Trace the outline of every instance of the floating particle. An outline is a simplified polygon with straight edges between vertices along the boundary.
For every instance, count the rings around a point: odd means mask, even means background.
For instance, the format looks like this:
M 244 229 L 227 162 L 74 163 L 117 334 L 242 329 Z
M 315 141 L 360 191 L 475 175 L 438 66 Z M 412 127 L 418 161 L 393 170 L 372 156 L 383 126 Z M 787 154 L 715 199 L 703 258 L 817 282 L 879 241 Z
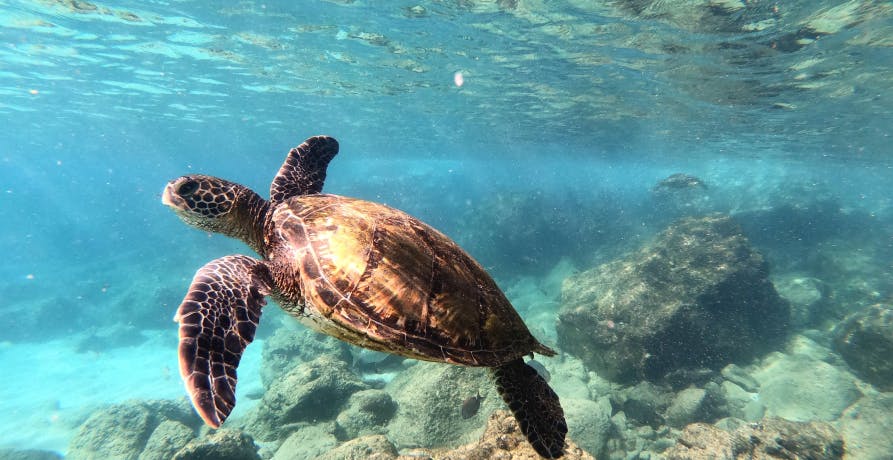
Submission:
M 454 80 L 454 84 L 458 87 L 462 87 L 464 83 L 464 77 L 462 73 L 463 72 L 455 72 L 453 80 Z

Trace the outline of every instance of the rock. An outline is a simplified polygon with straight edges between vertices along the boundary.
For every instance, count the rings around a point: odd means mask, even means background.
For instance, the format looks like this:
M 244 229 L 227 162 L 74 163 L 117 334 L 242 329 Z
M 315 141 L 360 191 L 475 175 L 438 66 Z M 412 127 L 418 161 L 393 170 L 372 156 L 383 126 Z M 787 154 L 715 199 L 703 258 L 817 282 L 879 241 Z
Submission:
M 434 460 L 477 460 L 490 459 L 523 460 L 542 460 L 521 432 L 516 420 L 510 412 L 503 410 L 499 410 L 492 413 L 487 423 L 486 428 L 480 439 L 467 445 L 452 449 L 416 449 L 406 454 L 412 458 L 430 458 Z M 575 444 L 572 440 L 568 438 L 564 460 L 595 460 L 593 456 Z
M 25 449 L 21 450 L 15 449 L 0 449 L 0 460 L 62 460 L 63 458 L 60 454 L 50 451 L 31 449 Z
M 455 446 L 474 439 L 482 432 L 486 418 L 492 410 L 504 407 L 501 397 L 497 393 L 486 369 L 445 365 L 440 363 L 418 362 L 398 375 L 385 389 L 398 405 L 397 413 L 387 428 L 389 439 L 399 448 Z M 476 415 L 465 420 L 461 414 L 461 406 L 468 397 L 478 395 L 484 396 L 480 408 Z
M 687 426 L 683 431 L 676 445 L 664 452 L 666 460 L 708 460 L 718 459 L 741 460 L 803 459 L 818 460 L 838 460 L 843 458 L 844 445 L 839 433 L 826 423 L 814 422 L 794 422 L 776 418 L 768 418 L 759 423 L 745 425 L 730 433 L 708 424 L 698 423 Z
M 271 460 L 315 460 L 336 446 L 339 443 L 334 435 L 334 423 L 323 423 L 315 425 L 306 425 L 302 428 L 292 433 L 280 446 Z
M 571 399 L 565 398 L 561 400 L 569 430 L 568 436 L 572 438 L 586 451 L 600 457 L 613 428 L 611 419 L 612 407 L 607 397 L 603 397 L 596 401 L 592 401 L 588 399 Z
M 819 331 L 809 330 L 794 335 L 789 339 L 784 351 L 784 353 L 793 357 L 802 357 L 806 359 L 822 361 L 829 364 L 842 368 L 846 368 L 846 365 L 838 353 L 834 352 L 831 348 L 831 344 L 826 335 L 822 335 Z
M 562 308 L 557 326 L 559 347 L 581 358 L 586 365 L 605 377 L 619 382 L 632 383 L 642 378 L 657 379 L 681 368 L 702 368 L 719 369 L 731 362 L 746 361 L 779 346 L 784 338 L 790 312 L 788 303 L 778 295 L 768 277 L 768 265 L 760 254 L 752 248 L 738 226 L 728 216 L 712 215 L 707 217 L 682 219 L 659 234 L 652 244 L 631 255 L 566 279 L 562 293 Z
M 204 437 L 191 441 L 171 458 L 175 460 L 261 460 L 256 447 L 251 437 L 242 431 L 233 429 L 220 429 Z
M 335 433 L 338 440 L 346 440 L 356 438 L 363 435 L 382 434 L 386 433 L 386 426 L 396 412 L 398 406 L 387 392 L 375 389 L 357 391 L 348 399 L 347 408 L 337 415 Z
M 549 382 L 554 391 L 563 398 L 591 399 L 590 392 L 589 382 L 591 378 L 590 374 L 580 360 L 570 355 L 565 355 L 559 360 L 555 360 L 549 359 L 546 363 L 553 371 L 548 373 L 550 378 Z M 543 363 L 539 363 L 544 367 Z
M 349 349 L 351 357 L 352 368 L 362 379 L 368 383 L 382 387 L 393 378 L 394 373 L 403 369 L 403 362 L 407 359 L 397 355 L 351 346 Z
M 795 421 L 832 421 L 838 418 L 847 407 L 858 400 L 862 395 L 856 384 L 856 378 L 845 370 L 804 355 L 788 355 L 777 353 L 766 360 L 762 367 L 754 373 L 754 377 L 760 382 L 759 400 L 766 406 L 766 415 L 780 417 Z
M 846 410 L 837 422 L 837 427 L 842 434 L 846 446 L 847 456 L 852 459 L 871 460 L 888 460 L 893 449 L 893 439 L 890 435 L 893 431 L 893 393 L 884 393 L 864 397 Z
M 137 460 L 168 460 L 195 438 L 195 434 L 193 429 L 177 421 L 171 420 L 165 420 L 158 425 L 151 434 Z
M 572 376 L 568 376 L 563 378 L 557 379 L 551 383 L 552 389 L 564 398 L 589 399 L 589 387 L 584 380 Z
M 666 423 L 670 426 L 676 428 L 682 428 L 689 424 L 697 422 L 712 422 L 718 418 L 716 415 L 716 407 L 718 403 L 705 389 L 697 388 L 688 388 L 677 393 L 671 404 L 667 409 L 665 415 Z
M 745 425 L 748 423 L 744 420 L 733 417 L 728 417 L 721 419 L 713 424 L 716 427 L 724 431 L 731 432 Z
M 750 392 L 757 392 L 759 389 L 759 383 L 742 368 L 734 364 L 730 364 L 722 369 L 721 374 L 726 380 L 731 382 Z
M 655 385 L 649 382 L 642 382 L 635 386 L 621 391 L 621 397 L 623 400 L 620 406 L 627 419 L 638 424 L 645 424 L 655 428 L 664 423 L 663 415 L 664 411 L 668 408 L 674 395 L 666 388 Z
M 613 427 L 616 432 L 622 432 L 626 431 L 630 428 L 630 424 L 624 411 L 620 411 L 612 415 L 611 419 Z
M 627 209 L 622 206 L 616 191 L 604 189 L 595 191 L 589 190 L 582 194 L 570 193 L 566 190 L 533 190 L 526 188 L 513 190 L 506 189 L 493 193 L 480 193 L 474 206 L 461 206 L 456 229 L 466 229 L 458 243 L 479 260 L 496 267 L 512 267 L 512 273 L 538 271 L 558 263 L 562 255 L 572 255 L 582 259 L 590 256 L 594 247 L 606 247 L 624 243 L 617 235 L 627 235 L 628 229 Z M 419 183 L 406 185 L 418 189 Z M 431 198 L 442 202 L 444 197 Z
M 829 294 L 829 287 L 819 279 L 795 273 L 773 277 L 773 283 L 779 294 L 789 302 L 791 307 L 790 320 L 791 328 L 800 329 L 818 324 L 826 313 L 827 305 L 827 298 Z
M 834 347 L 858 376 L 883 391 L 893 391 L 893 308 L 887 305 L 875 304 L 859 312 L 854 313 L 846 317 L 834 330 Z
M 728 413 L 732 417 L 748 421 L 757 421 L 763 418 L 765 414 L 765 408 L 759 400 L 759 394 L 749 392 L 732 382 L 727 380 L 721 384 L 721 388 Z
M 110 460 L 137 460 L 157 424 L 154 414 L 146 406 L 139 404 L 125 404 L 107 406 L 94 412 L 80 427 L 70 443 L 66 458 L 76 460 L 82 459 L 87 460 L 99 458 Z
M 196 416 L 195 412 L 189 400 L 185 396 L 174 400 L 153 400 L 139 401 L 138 403 L 147 409 L 156 416 L 159 423 L 165 420 L 177 421 L 194 430 L 198 430 L 200 427 L 204 426 L 200 418 Z
M 392 443 L 384 435 L 368 435 L 344 443 L 319 457 L 319 460 L 391 460 L 398 458 L 398 452 Z
M 589 390 L 589 393 L 593 399 L 617 392 L 619 388 L 616 384 L 600 376 L 594 372 L 588 372 L 588 377 L 587 386 Z
M 94 411 L 80 427 L 70 443 L 66 459 L 138 459 L 157 428 L 167 421 L 177 422 L 193 433 L 197 430 L 200 422 L 185 399 L 177 400 L 133 400 L 120 404 L 110 405 Z
M 304 363 L 312 361 L 323 355 L 328 355 L 350 364 L 352 358 L 347 344 L 332 337 L 317 333 L 300 325 L 290 325 L 277 328 L 270 338 L 264 341 L 262 354 L 261 379 L 265 388 L 269 388 L 273 383 L 293 369 Z
M 264 441 L 283 439 L 289 435 L 298 424 L 334 420 L 352 394 L 368 387 L 350 369 L 347 363 L 331 355 L 325 354 L 309 362 L 300 364 L 284 375 L 273 381 L 260 402 L 249 415 L 242 428 L 258 439 Z
M 654 201 L 655 208 L 660 210 L 660 214 L 674 218 L 684 216 L 702 215 L 709 212 L 713 208 L 707 188 L 703 180 L 691 175 L 682 173 L 675 173 L 661 180 L 651 188 L 651 196 Z

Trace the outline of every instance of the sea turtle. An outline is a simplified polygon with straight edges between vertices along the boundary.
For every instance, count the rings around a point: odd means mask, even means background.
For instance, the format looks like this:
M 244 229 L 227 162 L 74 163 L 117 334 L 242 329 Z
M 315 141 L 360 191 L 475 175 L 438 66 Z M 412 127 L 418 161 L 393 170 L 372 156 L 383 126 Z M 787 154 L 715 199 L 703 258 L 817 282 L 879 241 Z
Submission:
M 508 300 L 485 270 L 448 237 L 417 219 L 385 205 L 321 192 L 329 162 L 339 152 L 336 139 L 317 135 L 291 150 L 271 185 L 269 202 L 245 186 L 205 175 L 186 175 L 173 180 L 165 186 L 162 199 L 187 225 L 243 239 L 262 259 L 233 254 L 211 261 L 198 270 L 174 319 L 179 322 L 179 370 L 196 411 L 210 427 L 220 427 L 235 405 L 236 369 L 245 348 L 253 339 L 266 296 L 271 296 L 283 309 L 308 327 L 358 346 L 417 359 L 489 368 L 499 391 L 534 449 L 545 458 L 557 458 L 564 454 L 567 427 L 558 397 L 536 370 L 525 363 L 522 357 L 536 353 L 551 357 L 555 352 L 535 339 Z
M 666 192 L 674 190 L 678 190 L 699 188 L 706 189 L 707 185 L 699 178 L 695 176 L 683 173 L 675 173 L 659 181 L 652 189 L 653 192 Z

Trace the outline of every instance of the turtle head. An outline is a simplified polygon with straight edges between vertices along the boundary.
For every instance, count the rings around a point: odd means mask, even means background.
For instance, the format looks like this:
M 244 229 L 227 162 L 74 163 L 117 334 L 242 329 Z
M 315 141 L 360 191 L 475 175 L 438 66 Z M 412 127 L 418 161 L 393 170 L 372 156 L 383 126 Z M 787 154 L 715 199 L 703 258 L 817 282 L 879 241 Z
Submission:
M 200 229 L 224 234 L 242 239 L 256 250 L 258 242 L 256 238 L 260 233 L 264 216 L 267 208 L 267 202 L 248 187 L 219 178 L 202 175 L 186 175 L 173 180 L 166 185 L 162 195 L 162 203 L 170 207 L 185 223 Z

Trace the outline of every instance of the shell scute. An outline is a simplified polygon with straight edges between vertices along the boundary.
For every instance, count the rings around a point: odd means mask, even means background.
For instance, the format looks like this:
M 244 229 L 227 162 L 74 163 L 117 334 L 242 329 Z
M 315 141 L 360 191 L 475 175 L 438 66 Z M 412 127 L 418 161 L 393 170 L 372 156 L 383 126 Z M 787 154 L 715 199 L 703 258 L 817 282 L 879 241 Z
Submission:
M 279 279 L 276 283 L 298 283 L 291 291 L 300 293 L 301 300 L 285 297 L 285 303 L 304 303 L 316 311 L 318 318 L 300 318 L 310 327 L 357 345 L 419 359 L 488 366 L 498 365 L 542 347 L 530 334 L 520 317 L 484 269 L 445 235 L 407 214 L 380 204 L 331 195 L 311 195 L 291 198 L 274 214 L 274 224 L 281 233 L 281 247 L 272 259 L 292 266 L 296 280 Z

